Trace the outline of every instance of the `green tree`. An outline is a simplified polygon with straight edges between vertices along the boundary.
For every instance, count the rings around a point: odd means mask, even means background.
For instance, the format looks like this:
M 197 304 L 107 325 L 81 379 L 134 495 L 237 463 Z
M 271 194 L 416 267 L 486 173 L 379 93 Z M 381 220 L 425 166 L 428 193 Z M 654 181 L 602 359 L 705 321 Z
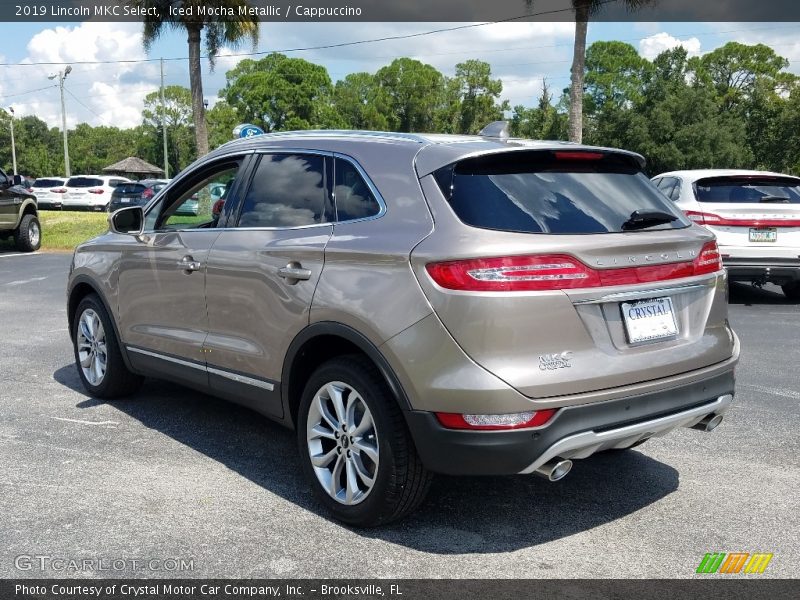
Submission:
M 193 161 L 196 156 L 192 141 L 193 135 L 192 99 L 190 90 L 182 86 L 173 85 L 164 87 L 164 100 L 162 109 L 161 92 L 153 92 L 145 96 L 142 114 L 143 125 L 148 134 L 163 140 L 163 127 L 166 127 L 167 133 L 170 173 L 176 173 Z M 163 142 L 155 148 L 156 160 L 153 164 L 164 165 Z
M 475 134 L 490 122 L 502 119 L 504 112 L 510 109 L 508 101 L 497 103 L 503 89 L 502 80 L 491 78 L 491 68 L 489 63 L 477 60 L 469 60 L 456 65 L 455 76 L 453 80 L 457 87 L 459 104 L 459 115 L 457 133 L 470 134 Z
M 225 101 L 220 99 L 214 105 L 207 113 L 207 119 L 209 127 L 209 136 L 211 148 L 215 148 L 231 140 L 233 129 L 242 122 L 236 110 Z
M 529 108 L 519 105 L 514 107 L 510 124 L 511 134 L 515 136 L 533 139 L 554 140 L 565 140 L 567 135 L 567 119 L 565 113 L 560 113 L 553 103 L 553 98 L 545 78 L 543 82 L 543 88 L 536 107 Z
M 149 51 L 152 44 L 165 30 L 172 29 L 186 30 L 189 53 L 189 73 L 196 147 L 198 156 L 202 156 L 208 153 L 208 136 L 206 124 L 201 71 L 201 39 L 204 33 L 206 52 L 213 68 L 215 58 L 223 47 L 236 48 L 249 39 L 255 48 L 259 35 L 259 22 L 257 16 L 240 14 L 238 9 L 249 7 L 247 0 L 182 0 L 182 8 L 191 9 L 191 13 L 174 20 L 168 18 L 170 7 L 176 4 L 173 0 L 127 0 L 130 5 L 140 8 L 155 8 L 155 16 L 144 17 L 143 40 L 145 49 Z M 213 13 L 221 11 L 223 15 L 230 14 L 234 16 L 207 16 L 209 9 Z M 206 8 L 202 13 L 198 8 Z
M 388 125 L 393 130 L 405 132 L 428 132 L 436 130 L 437 112 L 442 109 L 444 98 L 445 80 L 443 75 L 432 66 L 410 58 L 399 58 L 377 71 L 375 76 L 377 83 L 385 94 L 388 111 Z
M 322 66 L 297 58 L 291 58 L 275 53 L 258 60 L 245 59 L 226 74 L 227 84 L 222 93 L 227 103 L 236 110 L 242 120 L 262 125 L 266 131 L 290 130 L 340 126 L 341 122 L 333 107 L 333 85 L 326 69 Z
M 355 129 L 374 130 L 385 130 L 389 128 L 387 114 L 389 110 L 388 105 L 388 96 L 380 87 L 375 75 L 365 72 L 350 73 L 342 80 L 337 81 L 334 88 L 333 101 L 336 112 L 340 115 L 344 127 Z
M 569 141 L 581 143 L 583 134 L 583 100 L 587 34 L 590 17 L 598 12 L 608 0 L 571 0 L 575 13 L 575 33 L 569 97 Z M 623 0 L 625 7 L 631 11 L 637 10 L 644 5 L 656 2 L 658 0 Z M 536 0 L 524 0 L 529 10 L 534 6 Z

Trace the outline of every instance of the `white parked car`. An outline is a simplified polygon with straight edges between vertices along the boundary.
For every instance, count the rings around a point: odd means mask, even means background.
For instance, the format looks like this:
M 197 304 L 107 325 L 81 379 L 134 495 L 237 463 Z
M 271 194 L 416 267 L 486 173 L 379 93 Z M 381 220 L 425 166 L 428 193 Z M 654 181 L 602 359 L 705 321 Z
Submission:
M 759 171 L 716 170 L 689 170 L 664 173 L 652 179 L 658 188 L 681 208 L 690 219 L 714 232 L 717 237 L 724 264 L 731 280 L 749 281 L 759 285 L 769 282 L 780 285 L 788 298 L 800 301 L 800 178 L 783 174 Z
M 77 175 L 69 178 L 65 185 L 66 191 L 63 195 L 62 208 L 67 209 L 75 209 L 104 211 L 108 208 L 114 188 L 121 183 L 130 182 L 128 178 L 117 176 Z
M 35 180 L 32 185 L 31 190 L 36 196 L 39 209 L 61 209 L 63 196 L 66 191 L 64 185 L 66 180 L 62 177 L 40 177 Z

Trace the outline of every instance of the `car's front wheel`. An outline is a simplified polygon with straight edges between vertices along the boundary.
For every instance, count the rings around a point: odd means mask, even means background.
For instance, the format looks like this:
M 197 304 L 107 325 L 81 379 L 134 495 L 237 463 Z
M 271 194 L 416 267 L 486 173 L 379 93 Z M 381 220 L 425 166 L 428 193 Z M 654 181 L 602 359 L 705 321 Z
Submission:
M 421 463 L 399 407 L 376 367 L 363 356 L 349 355 L 330 360 L 316 370 L 305 387 L 298 413 L 298 437 L 303 469 L 317 496 L 335 518 L 352 525 L 367 527 L 384 524 L 401 518 L 416 508 L 422 501 L 430 485 L 431 475 Z
M 111 318 L 97 295 L 91 294 L 81 300 L 73 317 L 72 331 L 75 360 L 80 378 L 85 388 L 92 396 L 109 399 L 132 394 L 138 390 L 143 379 L 127 369 L 123 359 Z
M 14 233 L 15 244 L 18 250 L 25 252 L 32 252 L 39 249 L 41 245 L 41 227 L 38 219 L 35 215 L 27 214 L 22 218 L 18 227 Z
M 800 301 L 800 282 L 796 281 L 782 285 L 782 289 L 784 293 L 787 298 L 793 301 Z

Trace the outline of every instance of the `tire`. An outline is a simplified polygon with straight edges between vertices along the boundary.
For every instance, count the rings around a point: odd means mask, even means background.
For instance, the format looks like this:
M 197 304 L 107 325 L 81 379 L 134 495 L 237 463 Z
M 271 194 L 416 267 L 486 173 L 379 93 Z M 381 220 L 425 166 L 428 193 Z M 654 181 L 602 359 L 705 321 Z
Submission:
M 800 301 L 800 282 L 794 281 L 795 282 L 788 283 L 781 286 L 784 293 L 787 299 L 794 301 Z
M 14 232 L 14 238 L 17 249 L 24 252 L 32 252 L 38 250 L 41 245 L 41 228 L 39 220 L 35 215 L 29 214 L 23 216 L 18 227 Z
M 318 499 L 336 519 L 353 526 L 374 527 L 400 519 L 417 508 L 427 493 L 433 477 L 420 461 L 400 408 L 375 365 L 362 355 L 347 355 L 327 361 L 313 373 L 304 390 L 298 412 L 297 429 L 302 468 Z M 355 432 L 365 426 L 364 416 L 371 416 L 371 425 L 361 431 L 361 435 L 342 436 L 348 419 L 337 419 L 333 398 L 339 391 L 343 412 L 352 413 L 350 431 Z M 378 461 L 373 460 L 363 448 L 370 449 Z M 317 468 L 312 463 L 312 451 L 317 460 Z M 328 409 L 324 417 L 321 407 Z M 322 463 L 329 456 L 329 463 Z M 348 487 L 348 480 L 355 484 Z M 338 470 L 339 476 L 331 476 Z
M 91 293 L 81 300 L 73 316 L 72 323 L 73 346 L 76 366 L 80 378 L 84 387 L 91 396 L 104 399 L 117 398 L 135 393 L 141 385 L 143 378 L 127 369 L 122 356 L 111 318 L 97 295 Z M 100 376 L 99 372 L 105 356 L 105 367 Z

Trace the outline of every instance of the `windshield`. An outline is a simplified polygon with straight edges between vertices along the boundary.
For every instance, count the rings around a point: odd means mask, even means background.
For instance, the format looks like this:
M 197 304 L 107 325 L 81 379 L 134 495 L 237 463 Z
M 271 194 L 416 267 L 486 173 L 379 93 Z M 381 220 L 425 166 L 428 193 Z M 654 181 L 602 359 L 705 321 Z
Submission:
M 714 203 L 760 203 L 765 202 L 800 204 L 800 180 L 788 177 L 762 176 L 739 176 L 737 177 L 717 177 L 698 180 L 695 185 L 696 197 L 699 202 Z
M 465 160 L 437 171 L 435 175 L 441 189 L 457 216 L 467 225 L 487 229 L 527 233 L 574 234 L 615 233 L 630 229 L 630 221 L 634 213 L 665 213 L 665 218 L 653 220 L 651 227 L 644 223 L 640 230 L 673 229 L 691 225 L 657 189 L 641 171 L 633 158 L 620 154 L 585 151 L 532 151 L 495 154 Z

